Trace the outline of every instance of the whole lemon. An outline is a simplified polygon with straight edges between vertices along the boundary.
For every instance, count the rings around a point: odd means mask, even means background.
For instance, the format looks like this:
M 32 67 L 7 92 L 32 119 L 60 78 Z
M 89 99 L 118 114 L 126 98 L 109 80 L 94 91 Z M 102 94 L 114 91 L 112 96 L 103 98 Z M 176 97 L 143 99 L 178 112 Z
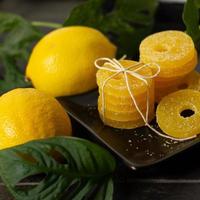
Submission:
M 66 136 L 71 134 L 71 123 L 69 118 L 67 114 L 63 108 L 56 99 L 44 93 L 32 88 L 27 88 L 23 89 L 19 88 L 20 89 L 15 89 L 5 94 L 0 97 L 0 149 L 2 149 L 22 144 L 35 139 L 41 139 L 61 135 Z
M 116 52 L 116 48 L 102 33 L 95 29 L 87 27 L 81 26 L 72 26 L 55 30 L 51 32 L 41 39 L 37 45 L 34 48 L 30 58 L 26 70 L 26 77 L 31 80 L 34 87 L 51 95 L 55 97 L 73 95 L 82 93 L 94 89 L 96 86 L 96 69 L 94 65 L 95 60 L 100 57 L 106 57 L 113 58 Z

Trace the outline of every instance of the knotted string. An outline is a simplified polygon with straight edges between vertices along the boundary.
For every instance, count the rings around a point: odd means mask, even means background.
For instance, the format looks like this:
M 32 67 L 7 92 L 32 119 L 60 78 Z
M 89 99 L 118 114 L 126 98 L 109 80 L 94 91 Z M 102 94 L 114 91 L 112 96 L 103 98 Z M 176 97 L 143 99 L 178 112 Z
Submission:
M 95 66 L 99 69 L 109 71 L 114 73 L 105 79 L 102 85 L 102 107 L 101 105 L 102 113 L 102 117 L 104 122 L 105 116 L 105 112 L 106 108 L 105 101 L 104 93 L 104 89 L 108 81 L 120 74 L 123 74 L 126 86 L 129 94 L 134 104 L 136 109 L 140 115 L 144 122 L 146 126 L 152 130 L 155 133 L 162 137 L 178 141 L 183 141 L 195 138 L 197 136 L 196 135 L 191 137 L 185 138 L 175 138 L 171 136 L 166 135 L 160 132 L 154 128 L 149 124 L 149 101 L 150 96 L 149 85 L 147 79 L 152 79 L 156 77 L 160 72 L 160 66 L 156 63 L 147 63 L 149 64 L 137 63 L 132 65 L 126 68 L 117 60 L 114 57 L 113 59 L 107 58 L 99 58 L 95 60 Z M 144 82 L 147 87 L 146 98 L 146 110 L 145 117 L 143 114 L 140 108 L 139 108 L 133 93 L 131 90 L 130 84 L 129 82 L 128 75 L 130 75 Z M 153 75 L 143 75 L 138 73 L 138 71 L 144 68 L 152 66 L 152 65 L 156 67 L 156 69 Z M 98 64 L 98 63 L 104 61 L 103 65 Z M 139 67 L 133 70 L 130 69 L 134 67 Z M 104 64 L 108 64 L 110 67 L 105 66 Z M 119 60 L 122 60 L 126 57 L 123 57 Z

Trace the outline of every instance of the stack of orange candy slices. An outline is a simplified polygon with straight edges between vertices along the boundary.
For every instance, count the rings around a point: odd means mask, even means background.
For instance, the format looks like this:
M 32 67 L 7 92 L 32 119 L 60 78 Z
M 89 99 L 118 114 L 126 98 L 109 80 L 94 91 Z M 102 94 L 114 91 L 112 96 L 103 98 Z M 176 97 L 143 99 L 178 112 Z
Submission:
M 140 47 L 140 62 L 147 63 L 151 63 L 155 62 L 155 63 L 159 64 L 161 70 L 159 75 L 155 79 L 155 99 L 157 103 L 165 96 L 170 93 L 178 90 L 182 88 L 187 80 L 188 77 L 195 76 L 194 73 L 191 73 L 197 65 L 197 53 L 192 40 L 186 33 L 179 31 L 163 31 L 149 36 L 142 41 Z
M 104 123 L 105 124 L 115 128 L 126 129 L 130 129 L 146 125 L 145 123 L 135 106 L 128 91 L 123 72 L 107 81 L 103 89 L 103 86 L 106 79 L 110 77 L 114 73 L 103 69 L 99 69 L 97 73 L 97 83 L 99 87 L 98 109 L 101 118 Z M 143 81 L 128 74 L 128 79 L 130 86 L 131 91 L 136 101 L 139 108 L 145 117 L 146 113 L 147 105 L 147 89 L 149 92 L 149 122 L 153 119 L 155 114 L 154 107 L 154 79 L 147 79 L 148 85 L 146 85 Z M 137 73 L 143 75 L 147 76 L 151 76 L 152 72 L 151 68 L 145 67 L 137 71 Z M 121 60 L 120 62 L 123 67 L 126 68 L 138 63 L 130 60 Z M 110 63 L 105 63 L 104 66 L 113 68 L 108 64 Z M 133 70 L 139 67 L 135 66 L 128 70 Z

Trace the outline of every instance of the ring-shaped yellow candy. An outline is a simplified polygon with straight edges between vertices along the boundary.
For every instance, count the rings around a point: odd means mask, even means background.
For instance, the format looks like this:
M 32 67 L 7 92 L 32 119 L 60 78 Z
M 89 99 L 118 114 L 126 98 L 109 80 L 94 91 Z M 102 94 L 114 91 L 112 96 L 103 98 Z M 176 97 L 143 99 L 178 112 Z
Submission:
M 107 109 L 108 107 L 109 109 L 114 111 L 115 112 L 124 111 L 128 111 L 132 110 L 133 111 L 135 107 L 134 103 L 132 101 L 129 103 L 128 103 L 125 101 L 109 101 L 112 99 L 108 99 L 108 100 L 104 102 Z M 146 109 L 147 100 L 145 96 L 143 99 L 138 100 L 138 99 L 136 100 L 137 102 L 138 107 L 144 109 L 142 108 Z M 151 96 L 150 100 L 149 98 L 149 104 L 152 105 L 154 104 L 154 96 Z M 98 104 L 101 104 L 102 106 L 102 99 L 100 95 L 100 98 L 98 100 Z
M 107 83 L 103 90 L 101 86 L 99 86 L 99 93 L 102 94 L 100 93 L 104 92 L 104 94 L 110 97 L 112 96 L 114 98 L 119 98 L 125 101 L 129 99 L 130 99 L 130 94 L 127 89 L 127 86 L 126 88 L 125 86 L 123 90 L 117 90 L 117 88 L 113 89 L 112 89 L 109 87 L 107 87 Z M 140 98 L 144 98 L 145 95 L 146 97 L 147 90 L 147 86 L 145 90 L 140 90 L 142 91 L 136 90 L 135 90 L 134 86 L 131 86 L 131 91 L 134 95 L 135 96 L 140 99 Z M 150 94 L 154 93 L 154 85 L 153 81 L 149 82 L 149 92 Z M 120 91 L 120 96 L 119 94 Z
M 164 86 L 160 87 L 160 86 L 156 88 L 156 92 L 155 96 L 156 102 L 158 102 L 165 96 L 173 92 L 177 91 L 181 89 L 192 89 L 200 91 L 200 76 L 199 72 L 195 71 L 193 71 L 186 76 L 180 81 L 177 81 L 177 83 L 173 85 L 169 86 L 167 84 Z
M 115 95 L 113 94 L 107 93 L 109 92 L 104 92 L 104 101 L 107 102 L 114 104 L 117 106 L 118 105 L 130 105 L 134 102 L 133 101 L 131 97 L 129 93 L 126 97 L 126 95 L 121 95 L 121 92 L 120 94 L 115 93 Z M 138 104 L 139 104 L 141 103 L 146 104 L 147 98 L 147 92 L 146 92 L 142 94 L 135 95 L 134 91 L 133 93 L 135 98 Z M 154 88 L 152 87 L 149 91 L 149 101 L 154 100 Z M 102 98 L 102 91 L 100 91 L 99 93 L 101 96 L 101 100 Z
M 97 73 L 97 83 L 99 87 L 99 91 L 98 108 L 100 116 L 105 124 L 116 128 L 127 129 L 134 128 L 145 125 L 144 121 L 137 110 L 135 106 L 128 90 L 124 75 L 122 72 L 116 76 L 107 81 L 104 88 L 103 86 L 104 82 L 115 73 L 104 69 L 100 69 Z M 146 99 L 147 93 L 149 90 L 149 119 L 152 119 L 154 115 L 154 80 L 150 78 L 146 78 L 146 83 L 138 78 L 134 77 L 127 73 L 129 85 L 130 87 L 131 93 L 134 97 L 139 108 L 145 117 L 146 111 Z M 138 69 L 137 73 L 144 76 L 148 77 L 152 76 L 152 68 L 148 66 L 139 69 L 143 64 L 134 61 L 126 60 L 121 60 L 120 62 L 125 69 L 135 64 L 140 64 L 137 66 L 132 67 L 128 70 L 133 70 Z M 102 107 L 102 99 L 104 102 L 104 107 Z M 108 63 L 104 66 L 109 67 Z M 101 98 L 104 93 L 104 99 Z
M 160 65 L 161 70 L 158 77 L 166 77 L 181 76 L 190 72 L 194 69 L 197 63 L 197 54 L 191 37 L 185 33 L 181 31 L 176 31 L 170 30 L 172 31 L 164 31 L 150 35 L 141 42 L 140 47 L 140 62 L 146 63 L 150 63 L 154 62 Z
M 159 104 L 157 108 L 156 115 L 158 124 L 162 131 L 171 136 L 178 138 L 185 138 L 193 136 L 200 133 L 200 92 L 195 90 L 188 89 L 184 89 L 170 94 L 162 99 Z M 188 116 L 183 116 L 183 113 L 187 110 L 188 110 L 193 113 Z
M 182 77 L 178 77 L 175 79 L 166 79 L 168 78 L 164 79 L 157 79 L 155 85 L 156 90 L 159 89 L 157 90 L 162 89 L 164 89 L 168 87 L 173 87 L 183 83 L 186 77 L 187 76 L 180 76 Z
M 122 96 L 125 95 L 129 95 L 127 88 L 127 87 L 123 73 L 121 73 L 107 81 L 105 86 L 104 88 L 104 92 L 116 93 L 120 93 Z M 135 95 L 142 93 L 143 93 L 147 90 L 147 86 L 144 82 L 139 79 L 132 76 L 128 74 L 128 76 L 129 84 L 132 90 L 134 91 Z M 106 70 L 100 69 L 102 70 L 98 70 L 97 75 L 97 83 L 100 89 L 101 88 L 102 89 L 103 84 L 105 80 L 114 74 L 114 72 L 111 72 Z M 142 75 L 149 76 L 153 75 L 152 74 L 152 70 L 150 67 L 146 67 L 141 69 L 136 72 Z M 137 64 L 139 63 L 134 61 L 128 60 L 121 60 L 120 63 L 126 68 L 130 67 L 132 65 Z M 153 80 L 151 79 L 147 79 L 148 85 L 151 87 Z M 140 66 L 135 66 L 137 67 L 133 67 L 129 70 L 133 70 L 138 68 Z M 109 68 L 109 64 L 105 64 L 107 68 L 108 66 Z
M 135 121 L 118 121 L 106 118 L 104 118 L 104 124 L 105 124 L 112 127 L 122 129 L 132 129 L 140 127 L 145 125 L 144 121 L 142 119 Z M 150 115 L 152 116 L 149 116 L 149 121 L 151 121 L 154 117 L 154 115 Z M 101 114 L 100 115 L 100 116 L 103 121 L 103 118 Z
M 169 87 L 158 89 L 156 90 L 155 95 L 155 100 L 157 103 L 161 101 L 160 100 L 169 94 L 177 91 L 178 90 L 178 86 L 172 86 L 174 87 Z
M 141 121 L 139 120 L 143 121 L 143 120 L 138 112 L 129 112 L 131 113 L 123 112 L 114 112 L 107 110 L 105 112 L 105 118 L 114 120 L 123 122 L 124 121 Z M 154 109 L 152 112 L 152 108 L 149 113 L 149 116 L 152 116 L 154 112 Z M 145 111 L 143 110 L 142 112 L 145 117 L 146 109 Z
M 178 89 L 186 89 L 184 88 L 192 89 L 200 91 L 200 76 L 199 72 L 195 71 L 192 72 L 188 75 L 187 75 L 182 83 L 182 85 L 181 83 L 178 87 Z
M 120 110 L 114 110 L 110 108 L 106 109 L 105 110 L 105 117 L 111 119 L 119 121 L 132 121 L 136 119 L 142 119 L 140 114 L 139 113 L 136 109 L 137 108 L 133 109 L 135 110 L 131 109 L 128 111 L 124 110 L 118 111 Z M 98 105 L 99 112 L 101 113 L 104 111 L 101 108 L 102 104 L 100 102 Z M 145 116 L 146 112 L 146 107 L 144 108 L 140 108 L 140 109 L 144 116 Z M 154 108 L 150 108 L 149 113 L 154 113 Z

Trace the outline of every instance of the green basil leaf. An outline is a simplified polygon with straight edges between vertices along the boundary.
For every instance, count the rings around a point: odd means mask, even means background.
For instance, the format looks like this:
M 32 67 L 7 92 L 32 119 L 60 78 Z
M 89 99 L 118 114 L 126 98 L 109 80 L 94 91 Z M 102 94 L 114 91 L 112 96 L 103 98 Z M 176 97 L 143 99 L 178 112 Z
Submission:
M 41 32 L 36 29 L 27 21 L 21 17 L 17 15 L 13 14 L 0 12 L 0 37 L 1 41 L 0 46 L 0 66 L 3 67 L 3 76 L 0 81 L 0 93 L 3 93 L 11 89 L 18 87 L 22 87 L 31 86 L 26 82 L 25 82 L 23 74 L 24 66 L 28 59 L 33 42 L 37 41 L 42 35 Z
M 135 56 L 138 52 L 138 48 L 140 43 L 142 39 L 148 35 L 151 31 L 153 26 L 154 20 L 154 14 L 158 4 L 157 0 L 142 0 L 138 1 L 128 0 L 114 0 L 110 1 L 102 0 L 88 0 L 88 1 L 74 8 L 69 16 L 65 21 L 64 26 L 77 25 L 82 25 L 92 27 L 97 29 L 104 33 L 118 48 L 118 56 L 121 56 L 125 54 L 130 57 Z
M 0 151 L 0 171 L 1 177 L 10 192 L 16 200 L 34 200 L 43 199 L 41 200 L 70 199 L 76 200 L 86 199 L 97 194 L 105 198 L 97 198 L 104 200 L 112 199 L 113 188 L 111 180 L 108 181 L 108 178 L 115 169 L 115 160 L 107 151 L 95 144 L 83 139 L 68 137 L 56 137 L 50 139 L 34 141 L 20 146 Z M 19 189 L 17 186 L 21 181 L 31 176 L 41 174 L 45 174 L 45 178 L 41 181 L 35 187 L 24 190 Z M 67 191 L 67 195 L 63 195 Z
M 187 2 L 185 4 L 183 14 L 183 20 L 186 27 L 186 31 L 192 38 L 197 48 L 199 49 L 200 45 L 200 34 L 199 21 L 200 17 L 199 13 L 200 5 L 200 0 L 187 0 Z

